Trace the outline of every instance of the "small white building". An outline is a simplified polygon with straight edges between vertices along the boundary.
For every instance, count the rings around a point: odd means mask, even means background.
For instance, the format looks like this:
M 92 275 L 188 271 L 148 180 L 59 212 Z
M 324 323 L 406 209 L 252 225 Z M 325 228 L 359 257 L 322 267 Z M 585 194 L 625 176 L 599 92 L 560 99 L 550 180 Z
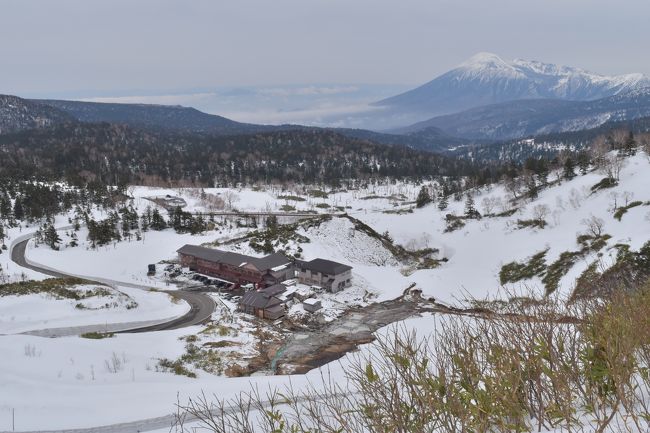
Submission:
M 312 298 L 308 298 L 303 301 L 303 307 L 305 310 L 313 313 L 317 311 L 322 308 L 321 301 L 317 299 Z

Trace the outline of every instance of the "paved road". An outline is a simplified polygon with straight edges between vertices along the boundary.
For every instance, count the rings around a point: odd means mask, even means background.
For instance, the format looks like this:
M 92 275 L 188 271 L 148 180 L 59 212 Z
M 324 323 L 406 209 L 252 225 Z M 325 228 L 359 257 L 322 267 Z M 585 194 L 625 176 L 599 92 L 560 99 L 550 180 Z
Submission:
M 185 315 L 166 322 L 142 326 L 115 332 L 130 333 L 147 332 L 177 329 L 199 324 L 210 318 L 215 309 L 216 305 L 212 298 L 202 293 L 181 291 L 163 291 L 173 297 L 186 302 L 190 305 L 190 310 Z M 74 275 L 68 274 L 64 272 L 40 265 L 28 262 L 25 257 L 26 247 L 30 239 L 25 239 L 15 244 L 11 251 L 11 259 L 20 266 L 51 276 L 59 278 L 70 277 L 77 277 Z M 146 290 L 150 290 L 147 286 L 95 277 L 84 276 L 82 278 L 102 284 L 107 284 L 113 286 L 122 286 L 136 288 Z

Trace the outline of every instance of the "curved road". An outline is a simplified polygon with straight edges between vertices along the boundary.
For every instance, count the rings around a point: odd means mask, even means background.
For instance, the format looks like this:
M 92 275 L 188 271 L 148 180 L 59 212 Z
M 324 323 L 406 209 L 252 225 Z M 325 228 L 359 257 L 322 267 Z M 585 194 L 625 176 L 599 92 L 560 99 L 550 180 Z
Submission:
M 190 306 L 190 310 L 184 315 L 175 319 L 159 324 L 151 325 L 115 332 L 119 333 L 135 333 L 177 329 L 199 324 L 210 318 L 215 309 L 216 305 L 212 298 L 206 295 L 201 293 L 182 291 L 178 290 L 174 291 L 167 290 L 162 292 L 166 293 L 175 298 L 187 302 Z M 30 239 L 26 239 L 15 244 L 11 250 L 11 259 L 20 266 L 48 275 L 59 278 L 72 277 L 77 277 L 77 276 L 37 265 L 28 263 L 25 256 L 26 246 Z M 82 278 L 102 284 L 118 285 L 146 290 L 149 290 L 148 286 L 141 285 L 85 276 Z

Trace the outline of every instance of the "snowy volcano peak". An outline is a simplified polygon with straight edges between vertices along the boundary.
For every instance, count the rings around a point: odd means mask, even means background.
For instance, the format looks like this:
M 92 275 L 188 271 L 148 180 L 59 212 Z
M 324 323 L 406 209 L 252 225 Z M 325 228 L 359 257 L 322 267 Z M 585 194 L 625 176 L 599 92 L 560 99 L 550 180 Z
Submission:
M 450 71 L 415 89 L 381 101 L 376 105 L 389 106 L 394 111 L 400 113 L 416 113 L 433 116 L 458 112 L 471 108 L 503 102 L 527 99 L 556 99 L 580 101 L 587 101 L 610 97 L 638 88 L 650 86 L 650 79 L 642 74 L 631 74 L 615 76 L 601 75 L 577 68 L 523 59 L 508 60 L 492 53 L 482 52 L 473 56 Z
M 482 52 L 473 56 L 469 59 L 461 64 L 455 69 L 459 74 L 460 77 L 467 79 L 477 78 L 481 80 L 488 80 L 496 77 L 513 78 L 525 78 L 525 76 L 510 63 L 504 60 L 496 54 L 486 52 Z
M 459 68 L 476 69 L 483 69 L 487 68 L 494 69 L 507 69 L 512 68 L 510 64 L 497 55 L 492 53 L 486 52 L 481 52 L 476 54 L 470 58 L 459 65 Z

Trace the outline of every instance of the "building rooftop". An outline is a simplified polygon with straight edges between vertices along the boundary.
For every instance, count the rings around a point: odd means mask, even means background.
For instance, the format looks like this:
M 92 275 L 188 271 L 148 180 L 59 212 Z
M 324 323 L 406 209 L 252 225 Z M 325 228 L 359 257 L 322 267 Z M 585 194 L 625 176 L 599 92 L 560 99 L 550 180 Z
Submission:
M 268 293 L 264 293 L 264 291 L 258 291 L 252 290 L 245 293 L 240 301 L 240 305 L 248 306 L 253 308 L 262 309 L 266 309 L 282 304 L 282 301 L 276 297 Z
M 347 265 L 329 260 L 318 258 L 307 262 L 303 261 L 296 263 L 303 269 L 318 272 L 322 274 L 331 274 L 335 275 L 343 273 L 352 269 L 352 267 Z
M 308 298 L 303 301 L 303 304 L 311 305 L 312 306 L 316 306 L 321 304 L 321 301 L 317 299 L 312 298 Z
M 283 284 L 275 284 L 273 285 L 265 288 L 259 291 L 262 293 L 266 295 L 267 296 L 276 296 L 281 294 L 285 292 L 287 289 Z
M 238 267 L 246 264 L 250 264 L 261 271 L 271 270 L 292 263 L 287 257 L 280 253 L 276 253 L 260 258 L 245 255 L 216 249 L 187 244 L 176 251 L 179 253 L 194 256 L 201 259 L 210 261 L 223 263 Z

